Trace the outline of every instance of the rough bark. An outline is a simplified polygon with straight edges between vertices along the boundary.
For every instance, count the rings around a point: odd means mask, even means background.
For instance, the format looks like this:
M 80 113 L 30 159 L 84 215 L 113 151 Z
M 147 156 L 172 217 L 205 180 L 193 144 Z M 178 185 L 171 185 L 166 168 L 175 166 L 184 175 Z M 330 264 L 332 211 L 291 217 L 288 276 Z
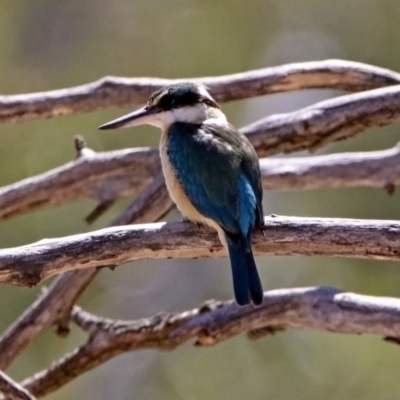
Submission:
M 362 91 L 390 85 L 400 84 L 400 75 L 395 72 L 382 68 L 360 63 L 340 60 L 319 61 L 290 64 L 218 77 L 200 78 L 193 79 L 207 85 L 218 102 L 224 102 L 281 92 L 305 89 L 327 88 L 351 91 Z M 0 122 L 17 122 L 40 118 L 46 118 L 75 113 L 86 112 L 102 109 L 126 106 L 135 106 L 145 103 L 152 92 L 160 87 L 177 81 L 155 78 L 122 78 L 109 76 L 92 83 L 71 88 L 31 94 L 0 96 Z
M 226 256 L 214 231 L 188 222 L 166 222 L 162 223 L 116 227 L 55 239 L 48 239 L 25 246 L 0 250 L 0 282 L 10 284 L 24 286 L 32 286 L 52 276 L 70 271 L 104 266 L 115 267 L 133 260 L 163 258 L 193 258 L 218 257 Z M 400 261 L 400 221 L 336 219 L 284 217 L 273 216 L 265 219 L 266 226 L 265 237 L 260 233 L 256 234 L 254 240 L 255 255 L 317 255 Z
M 43 396 L 58 389 L 80 375 L 125 352 L 146 349 L 156 349 L 160 350 L 173 349 L 191 339 L 198 346 L 208 346 L 217 344 L 239 334 L 247 333 L 250 338 L 255 339 L 287 329 L 308 329 L 350 334 L 373 334 L 394 342 L 400 337 L 400 299 L 384 298 L 360 295 L 325 287 L 319 288 L 284 289 L 265 292 L 263 305 L 259 307 L 248 306 L 240 307 L 233 302 L 209 302 L 196 309 L 180 313 L 160 314 L 152 317 L 134 321 L 118 321 L 97 317 L 75 306 L 72 315 L 75 322 L 89 334 L 89 339 L 81 346 L 54 363 L 51 367 L 36 374 L 22 383 L 24 387 L 37 396 Z

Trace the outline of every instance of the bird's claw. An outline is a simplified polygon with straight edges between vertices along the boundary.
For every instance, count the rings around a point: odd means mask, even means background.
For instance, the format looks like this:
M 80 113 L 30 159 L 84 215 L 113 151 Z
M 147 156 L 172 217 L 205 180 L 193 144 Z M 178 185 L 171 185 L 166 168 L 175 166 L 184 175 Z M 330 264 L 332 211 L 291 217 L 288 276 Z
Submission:
M 184 216 L 182 219 L 182 222 L 189 222 L 196 225 L 198 227 L 196 228 L 200 228 L 203 225 L 199 222 L 190 220 L 188 217 Z

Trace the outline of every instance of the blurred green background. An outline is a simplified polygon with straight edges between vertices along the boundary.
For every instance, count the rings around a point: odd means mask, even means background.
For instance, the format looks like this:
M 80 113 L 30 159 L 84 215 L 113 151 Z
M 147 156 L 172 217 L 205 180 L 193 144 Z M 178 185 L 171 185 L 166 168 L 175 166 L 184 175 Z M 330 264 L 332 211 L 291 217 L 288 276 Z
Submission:
M 174 78 L 220 75 L 291 62 L 340 58 L 370 63 L 400 71 L 400 8 L 397 0 L 303 0 L 202 1 L 154 0 L 142 1 L 112 0 L 61 1 L 51 0 L 4 0 L 0 4 L 0 94 L 9 94 L 48 90 L 91 82 L 105 75 L 128 76 L 152 76 Z M 400 364 L 400 349 L 375 337 L 292 331 L 253 342 L 239 336 L 214 348 L 197 349 L 188 344 L 172 352 L 144 351 L 126 354 L 81 377 L 47 398 L 54 399 L 85 398 L 108 399 L 267 399 L 351 399 L 395 399 L 400 388 L 397 371 Z M 128 319 L 149 316 L 160 311 L 183 310 L 194 307 L 209 298 L 227 299 L 233 295 L 227 259 L 206 261 L 165 260 L 141 262 L 101 273 L 79 302 L 88 310 L 112 318 Z M 126 109 L 0 126 L 0 185 L 5 185 L 58 166 L 75 158 L 73 135 L 82 134 L 91 147 L 99 151 L 138 146 L 157 146 L 160 132 L 150 127 L 107 133 L 97 131 L 96 126 L 124 113 Z M 398 296 L 400 292 L 399 268 L 395 263 L 339 259 L 296 257 L 262 257 L 257 260 L 265 289 L 303 286 L 326 285 L 373 295 Z M 360 189 L 265 193 L 265 212 L 286 215 L 400 219 L 399 194 L 390 197 L 382 190 Z M 94 208 L 94 201 L 87 201 L 21 216 L 0 223 L 0 247 L 18 246 L 47 237 L 62 236 L 105 226 L 128 202 L 124 200 L 89 228 L 83 218 Z M 331 91 L 305 91 L 300 93 L 282 94 L 224 105 L 224 109 L 233 124 L 240 126 L 272 113 L 290 111 L 337 94 Z M 10 375 L 20 380 L 45 366 L 86 339 L 76 328 L 67 339 L 58 339 L 51 331 L 44 334 L 11 366 Z M 320 153 L 382 149 L 393 146 L 399 140 L 396 126 L 366 132 L 356 138 L 324 148 Z M 0 329 L 5 329 L 37 296 L 39 290 L 1 286 L 0 294 Z M 167 218 L 181 219 L 176 211 Z

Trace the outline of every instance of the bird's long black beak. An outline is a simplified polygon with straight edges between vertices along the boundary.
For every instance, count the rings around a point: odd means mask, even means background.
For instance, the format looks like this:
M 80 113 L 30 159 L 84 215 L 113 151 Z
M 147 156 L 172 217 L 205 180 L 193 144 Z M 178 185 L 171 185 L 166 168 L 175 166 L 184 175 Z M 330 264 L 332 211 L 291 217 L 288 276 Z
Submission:
M 156 113 L 156 109 L 147 106 L 133 112 L 111 121 L 107 123 L 100 126 L 99 129 L 104 130 L 113 129 L 124 128 L 146 124 L 153 120 Z

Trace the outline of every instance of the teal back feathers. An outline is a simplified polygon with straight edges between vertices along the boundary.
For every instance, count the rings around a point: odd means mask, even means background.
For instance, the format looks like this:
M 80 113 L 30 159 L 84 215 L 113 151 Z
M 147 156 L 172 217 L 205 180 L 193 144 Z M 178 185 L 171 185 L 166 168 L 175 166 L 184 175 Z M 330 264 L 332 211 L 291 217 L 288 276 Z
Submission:
M 225 233 L 228 249 L 230 255 L 236 298 L 239 304 L 247 304 L 252 299 L 255 304 L 262 302 L 262 290 L 251 249 L 252 230 L 256 227 L 263 227 L 262 193 L 260 171 L 257 155 L 248 140 L 229 124 L 224 125 L 209 123 L 199 125 L 177 122 L 171 125 L 168 134 L 168 148 L 167 153 L 177 178 L 190 201 L 201 214 L 217 222 Z

